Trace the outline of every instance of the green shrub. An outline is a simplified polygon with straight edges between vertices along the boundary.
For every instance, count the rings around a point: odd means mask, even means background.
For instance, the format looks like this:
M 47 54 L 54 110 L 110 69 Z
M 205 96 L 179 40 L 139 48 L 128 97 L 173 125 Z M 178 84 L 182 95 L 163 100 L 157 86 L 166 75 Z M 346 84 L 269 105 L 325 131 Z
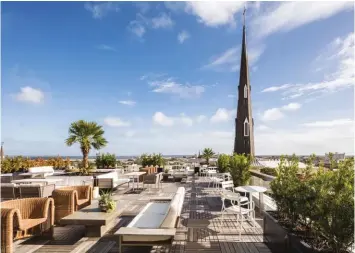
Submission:
M 39 158 L 31 159 L 27 157 L 18 156 L 12 157 L 7 156 L 2 160 L 1 165 L 1 173 L 10 173 L 24 171 L 29 170 L 27 169 L 31 167 L 44 166 L 53 166 L 54 169 L 64 169 L 69 167 L 71 163 L 70 159 L 66 157 L 65 161 L 62 157 L 59 156 L 55 157 L 50 157 L 47 159 Z
M 230 156 L 226 154 L 220 154 L 217 161 L 218 168 L 220 173 L 222 173 L 227 172 L 229 168 L 229 164 Z
M 111 154 L 108 153 L 104 154 L 97 154 L 95 161 L 97 168 L 113 168 L 115 167 L 117 162 L 116 156 L 115 154 Z
M 262 173 L 273 176 L 277 176 L 277 172 L 275 168 L 264 167 L 266 168 L 261 168 L 260 171 Z
M 341 252 L 347 249 L 350 245 L 354 243 L 354 159 L 345 159 L 345 161 L 340 161 L 337 165 L 338 169 L 335 171 L 331 171 L 320 173 L 316 179 L 316 183 L 318 195 L 315 204 L 318 212 L 316 215 L 315 225 L 321 233 L 327 240 L 329 245 L 333 250 L 335 252 Z
M 238 186 L 247 185 L 249 182 L 251 175 L 249 171 L 251 163 L 251 158 L 250 156 L 235 154 L 229 157 L 229 171 L 233 179 L 234 186 Z
M 314 173 L 313 163 L 315 156 L 311 156 L 301 176 L 297 176 L 298 168 L 298 160 L 294 155 L 292 158 L 282 157 L 277 172 L 277 178 L 270 183 L 273 198 L 276 202 L 280 219 L 291 231 L 308 231 L 308 237 L 314 238 L 312 246 L 316 248 L 325 244 L 330 248 L 332 252 L 345 252 L 354 242 L 354 159 L 347 158 L 337 164 L 337 170 L 326 171 L 321 165 L 316 173 Z
M 272 191 L 272 196 L 276 203 L 279 212 L 283 217 L 285 219 L 289 221 L 291 226 L 290 229 L 292 230 L 298 218 L 296 211 L 297 205 L 300 203 L 297 203 L 300 185 L 300 180 L 297 175 L 298 169 L 298 160 L 295 155 L 290 158 L 282 156 L 277 170 L 277 177 L 270 183 L 270 187 Z
M 162 155 L 163 154 L 155 154 L 153 153 L 152 155 L 144 154 L 141 155 L 137 162 L 141 164 L 143 166 L 141 167 L 152 166 L 157 166 L 161 167 L 161 166 L 165 165 L 166 162 Z

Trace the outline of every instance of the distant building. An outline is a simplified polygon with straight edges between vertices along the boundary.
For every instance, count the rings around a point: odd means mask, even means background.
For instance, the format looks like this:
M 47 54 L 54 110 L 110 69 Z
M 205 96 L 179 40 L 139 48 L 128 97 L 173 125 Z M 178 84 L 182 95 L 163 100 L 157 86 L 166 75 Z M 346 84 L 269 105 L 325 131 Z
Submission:
M 333 152 L 333 156 L 332 158 L 335 163 L 339 163 L 337 162 L 341 161 L 345 159 L 345 153 L 339 153 L 335 152 L 334 154 Z M 330 168 L 331 162 L 330 164 L 330 160 L 329 153 L 326 153 L 325 155 L 324 162 L 324 166 Z

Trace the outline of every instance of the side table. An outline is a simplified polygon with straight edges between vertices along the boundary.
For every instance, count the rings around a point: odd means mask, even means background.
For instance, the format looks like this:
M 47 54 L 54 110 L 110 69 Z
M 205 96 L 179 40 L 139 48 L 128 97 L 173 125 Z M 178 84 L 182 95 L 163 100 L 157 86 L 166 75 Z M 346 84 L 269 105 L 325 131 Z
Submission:
M 188 240 L 189 242 L 193 242 L 193 239 L 194 229 L 199 229 L 208 227 L 209 223 L 210 224 L 209 220 L 205 219 L 191 219 L 189 218 L 187 222 L 188 234 Z

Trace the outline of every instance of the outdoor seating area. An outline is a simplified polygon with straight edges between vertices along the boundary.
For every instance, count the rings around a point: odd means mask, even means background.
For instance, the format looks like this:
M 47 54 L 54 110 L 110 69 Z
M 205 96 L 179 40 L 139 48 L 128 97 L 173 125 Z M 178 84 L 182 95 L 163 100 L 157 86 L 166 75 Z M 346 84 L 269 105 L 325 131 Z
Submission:
M 131 188 L 124 185 L 119 186 L 112 194 L 112 198 L 116 203 L 116 209 L 110 212 L 102 212 L 99 207 L 97 199 L 92 199 L 92 186 L 88 185 L 77 188 L 70 187 L 54 189 L 52 198 L 40 198 L 48 200 L 53 208 L 50 225 L 53 229 L 51 238 L 45 237 L 37 233 L 35 237 L 25 238 L 16 238 L 12 245 L 7 245 L 9 252 L 112 252 L 193 252 L 203 250 L 210 252 L 255 252 L 266 253 L 271 252 L 264 241 L 263 230 L 260 224 L 261 220 L 254 208 L 253 201 L 248 205 L 250 199 L 235 192 L 234 188 L 226 181 L 221 182 L 219 187 L 208 187 L 209 182 L 205 178 L 195 175 L 186 177 L 186 183 L 174 182 L 162 182 L 162 173 L 156 173 L 140 182 L 136 182 L 135 189 L 143 189 L 138 192 L 131 192 Z M 38 207 L 44 215 L 48 207 Z M 237 212 L 228 212 L 232 209 L 238 209 Z M 155 187 L 148 185 L 149 180 Z M 135 172 L 134 178 L 140 176 Z M 62 210 L 60 206 L 67 206 Z M 43 218 L 37 222 L 44 222 Z M 24 201 L 21 199 L 13 201 Z

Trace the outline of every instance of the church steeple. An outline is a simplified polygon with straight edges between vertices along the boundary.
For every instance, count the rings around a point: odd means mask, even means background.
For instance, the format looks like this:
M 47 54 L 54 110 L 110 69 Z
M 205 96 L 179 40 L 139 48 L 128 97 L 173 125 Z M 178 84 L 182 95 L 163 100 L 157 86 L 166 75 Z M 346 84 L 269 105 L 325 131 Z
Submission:
M 243 18 L 243 30 L 242 41 L 241 60 L 239 77 L 238 94 L 238 101 L 237 116 L 235 120 L 235 134 L 234 149 L 234 153 L 243 154 L 249 154 L 254 156 L 254 121 L 252 117 L 251 90 L 249 78 L 248 60 L 246 42 L 246 36 L 245 13 L 246 11 L 244 7 Z

